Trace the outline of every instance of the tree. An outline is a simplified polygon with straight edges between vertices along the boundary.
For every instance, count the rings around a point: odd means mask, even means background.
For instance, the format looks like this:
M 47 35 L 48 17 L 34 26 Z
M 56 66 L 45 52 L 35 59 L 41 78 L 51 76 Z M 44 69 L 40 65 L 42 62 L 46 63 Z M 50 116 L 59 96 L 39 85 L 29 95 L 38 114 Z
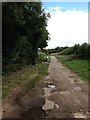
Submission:
M 23 19 L 23 15 L 22 10 L 20 7 L 20 4 L 18 3 L 3 3 L 2 14 L 2 28 L 3 26 L 2 33 L 2 39 L 3 39 L 2 43 L 3 57 L 7 57 L 8 59 L 10 58 L 11 60 L 12 54 L 12 53 L 17 44 L 17 43 L 19 39 L 19 37 L 21 34 L 22 27 L 24 23 Z
M 50 15 L 45 13 L 45 12 L 42 8 L 42 3 L 40 2 L 8 2 L 2 4 L 2 40 L 3 38 L 2 45 L 3 64 L 4 66 L 15 63 L 16 64 L 21 62 L 22 63 L 28 64 L 31 63 L 34 65 L 37 58 L 37 49 L 40 48 L 42 49 L 46 47 L 47 45 L 47 40 L 49 40 L 49 34 L 47 30 L 46 31 L 47 22 L 50 16 Z
M 81 58 L 82 58 L 86 59 L 88 56 L 88 44 L 87 43 L 83 43 L 77 50 L 77 55 Z
M 49 36 L 48 36 L 49 34 L 47 30 L 46 31 L 47 22 L 49 15 L 44 13 L 44 10 L 42 10 L 41 5 L 42 5 L 41 2 L 36 3 L 32 2 L 29 3 L 25 6 L 26 8 L 27 13 L 28 17 L 26 15 L 26 21 L 27 31 L 27 35 L 28 39 L 31 44 L 32 48 L 32 52 L 33 54 L 31 56 L 32 65 L 33 63 L 34 65 L 37 57 L 37 52 L 38 48 L 41 48 L 42 49 L 46 47 L 47 45 L 47 40 L 49 40 Z

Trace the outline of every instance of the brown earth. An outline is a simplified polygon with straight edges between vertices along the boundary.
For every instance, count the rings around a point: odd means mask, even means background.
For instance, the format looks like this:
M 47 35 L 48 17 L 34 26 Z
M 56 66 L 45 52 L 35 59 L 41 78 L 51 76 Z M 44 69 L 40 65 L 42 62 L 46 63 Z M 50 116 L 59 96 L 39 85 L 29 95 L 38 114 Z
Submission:
M 48 69 L 49 75 L 44 77 L 42 80 L 40 80 L 34 89 L 27 92 L 24 88 L 24 84 L 12 91 L 12 93 L 7 99 L 3 101 L 3 118 L 55 118 L 83 118 L 87 119 L 88 114 L 89 116 L 88 109 L 88 84 L 84 81 L 81 80 L 80 77 L 73 72 L 68 68 L 65 67 L 60 63 L 58 61 L 55 57 L 52 56 L 51 58 L 51 62 Z M 30 80 L 26 81 L 26 83 Z

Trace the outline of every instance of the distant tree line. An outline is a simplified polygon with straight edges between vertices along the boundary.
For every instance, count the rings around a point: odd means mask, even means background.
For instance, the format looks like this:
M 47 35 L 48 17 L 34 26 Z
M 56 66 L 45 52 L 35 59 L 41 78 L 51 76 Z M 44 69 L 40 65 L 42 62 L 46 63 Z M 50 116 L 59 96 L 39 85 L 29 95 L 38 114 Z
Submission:
M 75 46 L 69 47 L 67 46 L 63 47 L 59 47 L 59 46 L 53 49 L 49 49 L 47 50 L 49 54 L 56 53 L 60 54 L 61 55 L 70 55 L 75 56 L 82 59 L 90 59 L 90 44 L 86 43 L 81 44 L 83 45 L 77 44 L 73 45 Z
M 60 52 L 61 56 L 62 54 L 65 55 L 74 55 L 79 58 L 84 59 L 90 59 L 90 44 L 86 43 L 81 44 L 83 45 L 77 44 L 76 44 L 72 47 L 67 48 Z
M 41 48 L 42 50 L 47 46 L 47 42 L 50 38 L 49 39 L 49 34 L 46 28 L 48 19 L 50 18 L 50 14 L 49 13 L 45 13 L 44 9 L 42 9 L 42 3 L 40 2 L 3 2 L 2 5 L 2 54 L 3 62 L 2 64 L 3 72 L 11 71 L 13 70 L 15 71 L 20 65 L 31 64 L 35 65 L 35 62 L 38 56 L 37 54 L 38 48 Z
M 57 53 L 62 51 L 63 50 L 70 47 L 64 46 L 66 47 L 59 47 L 58 45 L 58 47 L 50 49 L 48 49 L 49 54 L 53 53 Z

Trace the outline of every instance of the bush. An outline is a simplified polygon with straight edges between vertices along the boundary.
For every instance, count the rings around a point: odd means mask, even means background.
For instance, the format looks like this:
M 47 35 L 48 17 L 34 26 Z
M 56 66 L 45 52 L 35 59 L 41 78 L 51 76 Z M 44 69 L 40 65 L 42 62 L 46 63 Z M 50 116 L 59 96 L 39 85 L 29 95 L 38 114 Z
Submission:
M 76 56 L 81 59 L 90 59 L 90 45 L 86 43 L 84 43 L 80 46 L 79 44 L 76 44 L 72 47 L 67 48 L 65 49 L 61 52 L 59 53 L 62 55 L 72 55 L 74 58 Z
M 45 62 L 47 61 L 47 58 L 46 53 L 42 52 L 40 54 L 40 61 Z
M 71 47 L 69 48 L 64 49 L 62 52 L 59 53 L 62 55 L 71 55 L 74 51 L 73 52 L 73 47 Z

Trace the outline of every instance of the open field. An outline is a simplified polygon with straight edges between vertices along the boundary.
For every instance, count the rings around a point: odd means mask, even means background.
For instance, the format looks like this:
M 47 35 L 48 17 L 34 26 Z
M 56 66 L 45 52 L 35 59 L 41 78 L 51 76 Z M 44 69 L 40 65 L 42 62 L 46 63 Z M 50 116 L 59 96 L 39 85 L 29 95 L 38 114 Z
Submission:
M 66 66 L 70 68 L 75 72 L 84 80 L 89 82 L 90 84 L 90 78 L 89 74 L 90 66 L 90 61 L 86 60 L 78 60 L 80 59 L 76 60 L 71 60 L 67 59 L 70 57 L 66 56 L 62 56 L 59 55 L 55 57 Z

